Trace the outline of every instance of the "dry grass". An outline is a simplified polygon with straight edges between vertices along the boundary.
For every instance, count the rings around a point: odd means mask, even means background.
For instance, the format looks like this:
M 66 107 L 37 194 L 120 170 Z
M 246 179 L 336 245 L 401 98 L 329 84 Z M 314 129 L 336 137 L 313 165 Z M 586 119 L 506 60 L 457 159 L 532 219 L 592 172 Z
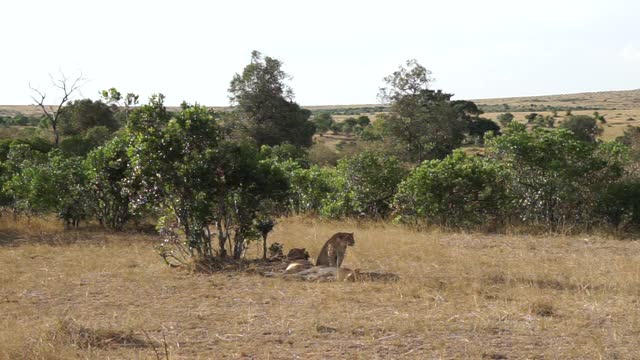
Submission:
M 602 110 L 598 111 L 600 115 L 604 116 L 607 122 L 604 124 L 599 124 L 603 131 L 602 135 L 600 137 L 604 140 L 612 140 L 619 136 L 623 135 L 626 128 L 633 126 L 640 126 L 640 108 L 636 109 L 626 110 Z M 525 116 L 531 112 L 513 112 L 514 120 L 522 123 L 526 123 Z M 572 115 L 585 115 L 592 116 L 594 111 L 590 110 L 588 111 L 572 111 Z M 481 116 L 497 121 L 497 116 L 502 113 L 487 113 Z M 565 112 L 558 112 L 558 116 L 556 118 L 556 125 L 559 125 L 565 118 Z M 552 112 L 541 111 L 536 113 L 547 116 L 548 115 L 552 115 Z
M 514 97 L 472 100 L 479 105 L 496 105 L 500 106 L 506 104 L 512 107 L 528 107 L 533 104 L 539 106 L 564 107 L 576 107 L 580 106 L 585 107 L 603 109 L 638 109 L 640 101 L 640 89 L 636 90 L 612 91 L 579 93 L 538 96 Z
M 276 359 L 503 358 L 640 358 L 640 257 L 640 243 L 593 236 L 582 237 L 485 235 L 413 231 L 392 225 L 326 222 L 310 219 L 283 219 L 269 240 L 286 243 L 286 248 L 306 247 L 314 257 L 325 240 L 335 231 L 355 231 L 356 247 L 350 248 L 344 266 L 399 273 L 401 280 L 395 283 L 304 283 L 231 272 L 205 275 L 167 268 L 153 250 L 154 237 L 134 234 L 110 234 L 87 230 L 66 233 L 49 222 L 15 223 L 8 217 L 0 218 L 0 352 L 0 359 L 32 358 L 47 359 L 90 358 L 165 358 L 164 346 L 170 359 L 202 359 L 215 358 Z M 250 256 L 259 255 L 258 247 L 250 249 Z

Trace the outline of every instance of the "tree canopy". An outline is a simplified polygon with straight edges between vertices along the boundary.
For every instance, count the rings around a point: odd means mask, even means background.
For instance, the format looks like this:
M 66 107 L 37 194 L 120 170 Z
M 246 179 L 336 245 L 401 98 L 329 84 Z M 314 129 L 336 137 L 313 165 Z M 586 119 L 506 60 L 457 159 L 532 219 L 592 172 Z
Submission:
M 309 119 L 311 115 L 310 111 L 303 109 L 293 101 L 293 90 L 284 82 L 291 77 L 282 70 L 282 61 L 267 56 L 263 57 L 261 53 L 253 50 L 250 63 L 246 66 L 241 74 L 236 74 L 231 81 L 229 89 L 231 102 L 236 105 L 236 112 L 242 125 L 258 146 L 265 145 L 276 145 L 287 142 L 297 146 L 308 147 L 312 144 L 312 138 L 315 131 L 315 126 Z

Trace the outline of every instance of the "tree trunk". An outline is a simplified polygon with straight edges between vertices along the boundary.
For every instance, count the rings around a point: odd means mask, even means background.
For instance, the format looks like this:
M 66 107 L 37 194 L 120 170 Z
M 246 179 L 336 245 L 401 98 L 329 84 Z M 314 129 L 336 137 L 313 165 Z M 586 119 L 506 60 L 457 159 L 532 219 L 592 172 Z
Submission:
M 267 233 L 263 233 L 262 235 L 263 239 L 263 259 L 267 260 Z

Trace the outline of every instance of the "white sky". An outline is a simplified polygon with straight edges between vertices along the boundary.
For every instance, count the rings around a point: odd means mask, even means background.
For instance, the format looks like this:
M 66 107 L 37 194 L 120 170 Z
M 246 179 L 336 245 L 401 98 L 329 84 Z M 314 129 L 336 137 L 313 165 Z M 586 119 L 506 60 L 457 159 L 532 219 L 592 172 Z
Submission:
M 81 71 L 90 80 L 82 89 L 82 96 L 96 98 L 99 90 L 115 86 L 122 92 L 139 92 L 145 99 L 150 93 L 163 92 L 170 106 L 185 100 L 210 105 L 228 105 L 227 88 L 234 73 L 242 71 L 254 49 L 284 61 L 284 70 L 294 77 L 291 83 L 298 102 L 303 105 L 376 103 L 376 95 L 383 78 L 409 58 L 415 58 L 434 73 L 436 87 L 455 93 L 457 98 L 483 98 L 640 88 L 640 0 L 547 0 L 525 1 L 511 0 L 365 1 L 343 0 L 304 1 L 300 0 L 173 1 L 113 0 L 109 1 L 37 0 L 4 0 L 0 6 L 0 104 L 31 104 L 29 83 L 46 89 L 49 74 L 62 71 L 71 77 Z

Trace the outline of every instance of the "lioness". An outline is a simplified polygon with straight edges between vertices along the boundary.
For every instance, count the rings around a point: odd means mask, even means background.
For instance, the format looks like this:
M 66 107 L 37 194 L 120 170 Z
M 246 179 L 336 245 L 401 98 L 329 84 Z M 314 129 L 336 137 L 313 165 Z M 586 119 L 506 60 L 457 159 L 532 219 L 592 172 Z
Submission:
M 344 259 L 347 246 L 353 246 L 355 243 L 353 233 L 346 233 L 340 232 L 333 235 L 324 245 L 319 254 L 316 262 L 316 266 L 340 267 Z

